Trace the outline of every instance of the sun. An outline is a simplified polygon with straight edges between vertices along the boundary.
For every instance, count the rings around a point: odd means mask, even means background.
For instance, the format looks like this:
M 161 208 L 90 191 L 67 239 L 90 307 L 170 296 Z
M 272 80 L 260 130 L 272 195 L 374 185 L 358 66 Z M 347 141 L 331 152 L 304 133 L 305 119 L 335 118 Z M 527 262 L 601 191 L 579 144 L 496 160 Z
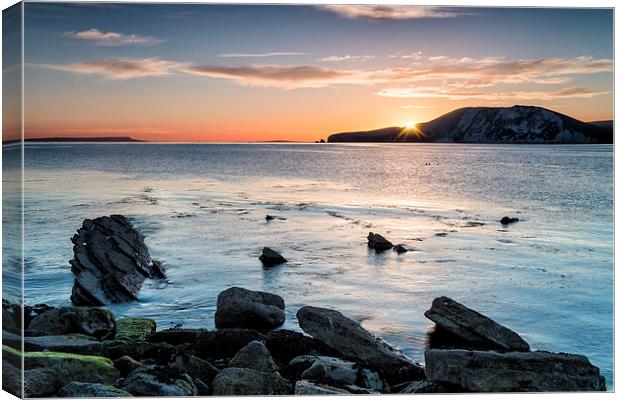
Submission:
M 408 129 L 412 129 L 414 128 L 416 124 L 414 123 L 415 122 L 410 120 L 406 122 L 405 127 Z

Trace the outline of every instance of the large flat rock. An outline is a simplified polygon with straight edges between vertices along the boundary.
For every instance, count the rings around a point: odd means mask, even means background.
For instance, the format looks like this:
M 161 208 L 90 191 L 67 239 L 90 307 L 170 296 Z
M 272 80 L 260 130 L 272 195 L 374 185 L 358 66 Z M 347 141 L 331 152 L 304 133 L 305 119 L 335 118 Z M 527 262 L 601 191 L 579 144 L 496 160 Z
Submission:
M 217 328 L 246 328 L 262 330 L 268 330 L 282 325 L 285 319 L 284 309 L 285 307 L 284 300 L 280 296 L 266 292 L 254 291 L 237 287 L 232 287 L 220 293 L 217 300 L 217 309 L 215 315 L 215 323 Z
M 599 368 L 593 366 L 585 356 L 561 353 L 537 352 L 514 352 L 504 353 L 455 349 L 434 349 L 425 351 L 426 371 L 429 380 L 457 385 L 473 392 L 554 392 L 577 391 L 602 391 L 606 390 L 604 378 L 600 374 Z
M 447 297 L 439 297 L 434 300 L 430 309 L 425 312 L 425 316 L 437 324 L 440 328 L 448 331 L 476 347 L 489 350 L 508 351 L 529 351 L 530 347 L 517 333 L 504 326 L 499 324 L 487 317 Z

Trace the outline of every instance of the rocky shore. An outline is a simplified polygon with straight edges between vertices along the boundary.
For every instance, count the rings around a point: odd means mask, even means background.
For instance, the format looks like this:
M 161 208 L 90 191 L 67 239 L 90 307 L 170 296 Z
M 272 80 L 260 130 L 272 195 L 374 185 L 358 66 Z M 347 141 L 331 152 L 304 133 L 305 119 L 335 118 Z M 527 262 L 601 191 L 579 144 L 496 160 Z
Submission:
M 3 389 L 20 396 L 22 359 L 24 369 L 24 397 L 80 397 L 335 394 L 561 391 L 605 391 L 605 381 L 598 368 L 581 355 L 535 351 L 514 331 L 448 297 L 434 299 L 425 315 L 436 324 L 435 331 L 442 339 L 431 343 L 425 354 L 424 366 L 412 360 L 355 321 L 335 310 L 306 305 L 295 311 L 302 332 L 280 329 L 285 320 L 285 300 L 276 294 L 233 287 L 218 294 L 214 330 L 177 328 L 157 330 L 156 322 L 148 318 L 117 318 L 100 304 L 135 298 L 144 279 L 159 279 L 164 273 L 162 264 L 151 259 L 141 237 L 123 216 L 111 216 L 85 221 L 74 239 L 74 259 L 71 266 L 77 280 L 71 299 L 78 306 L 57 308 L 43 305 L 20 307 L 3 300 Z M 373 248 L 388 249 L 381 235 L 371 234 Z M 24 331 L 22 352 L 22 314 Z

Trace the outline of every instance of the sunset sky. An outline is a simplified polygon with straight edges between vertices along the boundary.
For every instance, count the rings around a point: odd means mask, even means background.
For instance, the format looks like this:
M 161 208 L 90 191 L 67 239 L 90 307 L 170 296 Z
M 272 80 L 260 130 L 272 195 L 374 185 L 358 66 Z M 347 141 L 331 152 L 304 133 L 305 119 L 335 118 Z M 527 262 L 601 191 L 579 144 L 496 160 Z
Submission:
M 611 10 L 451 8 L 394 6 L 288 6 L 25 3 L 25 137 L 74 136 L 125 136 L 154 141 L 237 141 L 290 140 L 313 141 L 339 131 L 363 130 L 428 121 L 446 112 L 465 106 L 509 106 L 518 104 L 543 106 L 585 121 L 612 119 L 613 20 Z

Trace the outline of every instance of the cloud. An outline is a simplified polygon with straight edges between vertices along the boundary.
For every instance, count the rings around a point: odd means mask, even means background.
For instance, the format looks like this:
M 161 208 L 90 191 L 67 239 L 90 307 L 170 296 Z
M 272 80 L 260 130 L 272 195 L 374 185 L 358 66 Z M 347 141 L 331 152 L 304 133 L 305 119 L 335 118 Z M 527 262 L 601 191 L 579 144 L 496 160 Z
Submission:
M 63 36 L 75 39 L 84 40 L 92 42 L 99 46 L 110 46 L 108 47 L 129 45 L 148 46 L 155 45 L 163 42 L 164 40 L 148 36 L 142 36 L 135 34 L 126 34 L 114 32 L 103 32 L 95 28 L 78 32 L 66 32 Z
M 291 56 L 306 55 L 309 53 L 301 52 L 269 52 L 265 53 L 234 53 L 220 54 L 216 57 L 227 58 L 261 58 L 283 56 Z
M 388 56 L 389 58 L 406 59 L 412 59 L 417 60 L 422 59 L 422 52 L 420 51 L 416 51 L 418 52 L 414 52 L 402 54 L 399 52 L 392 54 Z
M 320 59 L 318 59 L 318 61 L 325 62 L 331 62 L 350 61 L 354 61 L 365 62 L 374 58 L 374 56 L 370 55 L 346 55 L 340 56 L 336 55 L 332 55 L 332 56 L 325 57 Z
M 38 64 L 37 66 L 45 68 L 80 74 L 88 74 L 99 75 L 109 79 L 120 80 L 144 77 L 152 77 L 169 75 L 182 68 L 185 64 L 153 58 L 140 59 L 136 58 L 107 58 L 104 59 L 65 64 Z
M 204 65 L 200 66 L 189 66 L 183 70 L 186 73 L 211 77 L 231 80 L 243 85 L 254 86 L 262 86 L 275 87 L 289 89 L 300 88 L 323 87 L 338 83 L 342 83 L 353 82 L 356 75 L 356 71 L 345 71 L 309 66 L 254 65 L 239 67 L 235 67 L 211 65 Z
M 573 87 L 552 91 L 484 91 L 453 89 L 447 89 L 444 87 L 420 87 L 416 88 L 390 88 L 382 89 L 374 94 L 379 96 L 401 98 L 447 98 L 453 100 L 477 99 L 482 100 L 496 101 L 516 99 L 523 100 L 550 100 L 572 98 L 589 98 L 610 93 L 606 91 L 591 90 L 579 87 Z
M 451 8 L 429 6 L 416 6 L 394 5 L 324 5 L 319 8 L 333 12 L 345 18 L 354 19 L 389 20 L 400 20 L 430 18 L 451 18 L 464 15 L 468 15 Z

